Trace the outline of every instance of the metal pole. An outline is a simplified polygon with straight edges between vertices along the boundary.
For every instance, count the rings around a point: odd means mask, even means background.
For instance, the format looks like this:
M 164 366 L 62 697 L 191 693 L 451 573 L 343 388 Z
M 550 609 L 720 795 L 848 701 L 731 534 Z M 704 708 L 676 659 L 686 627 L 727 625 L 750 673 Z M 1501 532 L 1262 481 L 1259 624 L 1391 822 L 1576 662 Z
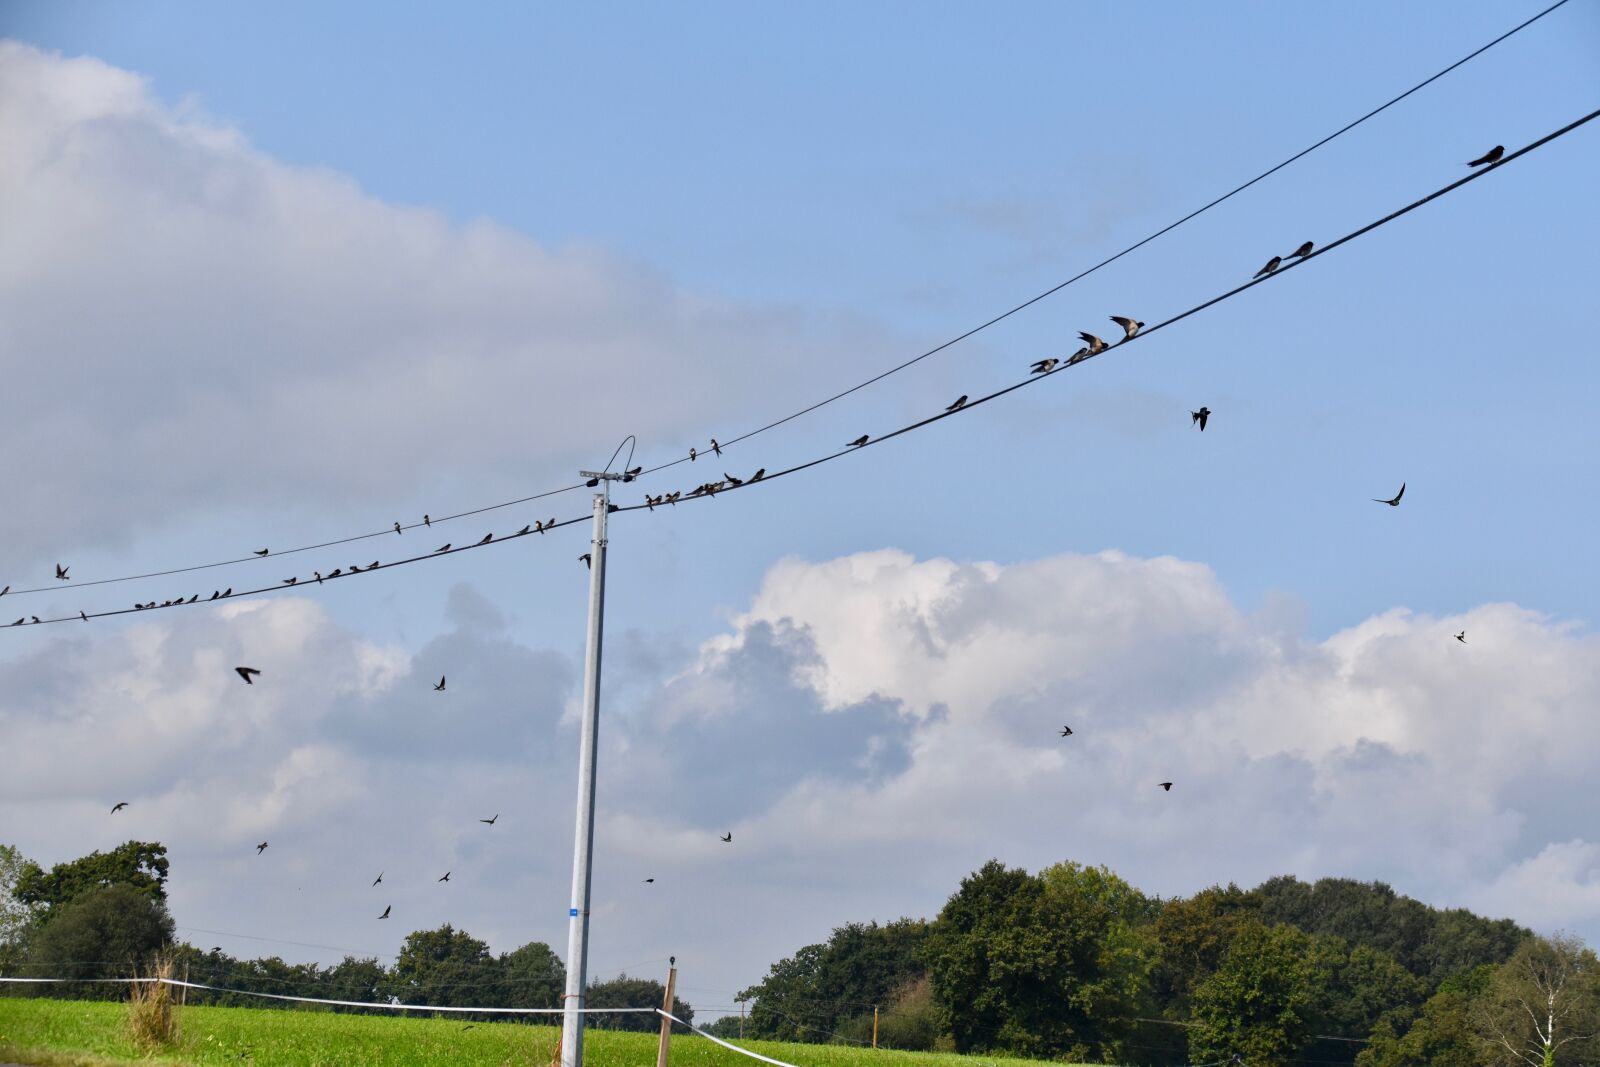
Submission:
M 577 813 L 571 898 L 561 1053 L 562 1067 L 581 1067 L 586 978 L 595 796 L 596 739 L 598 722 L 606 554 L 609 478 L 600 477 L 601 491 L 595 494 L 591 556 L 584 702 L 578 782 Z

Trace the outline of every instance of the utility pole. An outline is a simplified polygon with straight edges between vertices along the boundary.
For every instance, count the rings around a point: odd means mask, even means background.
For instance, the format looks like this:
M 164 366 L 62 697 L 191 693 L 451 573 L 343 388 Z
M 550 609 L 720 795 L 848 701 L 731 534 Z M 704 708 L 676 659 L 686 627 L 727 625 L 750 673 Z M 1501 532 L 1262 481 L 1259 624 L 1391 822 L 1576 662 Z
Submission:
M 569 931 L 561 1049 L 561 1067 L 582 1067 L 584 1018 L 582 1012 L 585 1002 L 595 796 L 596 739 L 598 722 L 605 577 L 610 480 L 625 480 L 626 475 L 581 471 L 590 486 L 601 488 L 594 496 L 583 717 L 581 735 L 573 873 L 569 919 Z

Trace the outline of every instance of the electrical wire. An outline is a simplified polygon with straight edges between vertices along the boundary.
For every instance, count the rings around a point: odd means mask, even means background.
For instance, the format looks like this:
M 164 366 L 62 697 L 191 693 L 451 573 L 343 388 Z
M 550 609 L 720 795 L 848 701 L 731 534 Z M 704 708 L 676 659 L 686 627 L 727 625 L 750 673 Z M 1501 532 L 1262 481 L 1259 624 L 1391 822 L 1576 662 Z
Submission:
M 1153 233 L 1075 275 L 948 340 L 847 389 L 722 443 L 720 447 L 731 447 L 808 414 L 908 368 L 971 337 L 1070 286 L 1219 205 L 1362 124 L 1565 5 L 1570 0 L 1560 0 L 1396 96 L 1311 145 Z M 132 575 L 78 582 L 76 588 L 111 584 L 206 570 L 256 561 L 261 558 L 253 555 Z M 578 483 L 499 503 L 450 514 L 426 523 L 398 524 L 400 530 L 415 529 L 436 522 L 443 523 L 569 492 L 584 487 Z M 272 553 L 276 556 L 286 556 L 385 536 L 398 532 L 393 526 L 385 529 L 309 544 Z M 684 456 L 640 471 L 640 478 L 682 464 Z M 43 586 L 11 590 L 5 595 L 20 596 L 49 591 L 60 587 Z M 630 447 L 629 464 L 634 453 Z
M 1600 117 L 1598 109 L 1472 173 L 1331 242 L 1300 259 L 1251 280 L 1155 324 L 1099 352 L 1078 357 L 973 400 L 954 410 L 947 410 L 854 445 L 733 486 L 683 497 L 672 504 L 703 500 L 813 468 L 917 430 L 947 418 L 964 413 L 1112 351 L 1118 351 L 1180 321 L 1287 273 L 1484 176 Z M 182 599 L 157 606 L 116 609 L 12 624 L 6 630 L 27 626 L 80 621 L 177 607 L 298 588 L 298 581 L 231 593 L 226 597 L 214 593 L 212 600 Z M 363 574 L 452 555 L 585 521 L 588 515 L 542 525 L 539 531 L 525 525 L 520 531 L 497 538 L 491 535 L 476 544 L 450 547 L 391 563 L 365 567 L 355 572 Z M 611 512 L 628 512 L 665 506 L 658 497 L 645 503 L 633 505 L 610 505 Z M 314 580 L 320 585 L 335 578 L 321 575 Z M 354 575 L 341 569 L 340 579 Z

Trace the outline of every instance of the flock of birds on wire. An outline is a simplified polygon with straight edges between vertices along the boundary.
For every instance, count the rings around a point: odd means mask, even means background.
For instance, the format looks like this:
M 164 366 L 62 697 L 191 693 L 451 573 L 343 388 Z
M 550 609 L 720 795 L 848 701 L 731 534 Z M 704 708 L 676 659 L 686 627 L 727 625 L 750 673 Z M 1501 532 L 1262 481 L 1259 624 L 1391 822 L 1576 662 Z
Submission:
M 1080 332 L 1083 346 L 1064 361 L 1068 367 L 1133 338 L 1145 324 L 1129 317 L 1114 315 L 1109 319 L 1123 329 L 1124 337 L 1112 344 L 1090 333 Z M 723 489 L 761 481 L 767 473 L 763 467 L 744 480 L 725 472 L 721 480 L 703 483 L 687 494 L 689 498 L 713 496 Z M 1308 239 L 1287 257 L 1273 256 L 1254 277 L 1270 274 L 1279 269 L 1285 260 L 1310 256 L 1315 244 Z M 314 570 L 311 580 L 319 584 L 346 574 L 378 569 L 382 564 L 376 560 L 367 565 L 336 568 L 326 575 Z M 644 504 L 649 508 L 676 503 L 685 496 L 681 491 L 652 496 L 646 493 Z M 528 524 L 509 536 L 516 537 L 543 532 L 558 525 L 555 518 Z M 198 593 L 187 598 L 135 604 L 139 610 L 198 603 Z M 1063 363 L 1053 356 L 1031 364 L 1032 374 L 1049 374 Z M 1467 165 L 1474 167 L 1495 163 L 1504 155 L 1504 147 L 1499 145 Z M 1213 412 L 1205 405 L 1191 413 L 1191 423 L 1203 433 Z M 246 685 L 253 685 L 262 672 L 254 667 L 238 666 L 233 669 Z M 1406 489 L 1405 482 L 1392 498 L 1371 498 L 1375 502 L 1398 508 Z M 70 582 L 70 565 L 55 564 L 55 579 Z M 945 408 L 946 413 L 963 409 L 969 398 L 965 393 Z M 232 587 L 212 592 L 209 602 L 232 596 Z M 642 466 L 625 471 L 620 480 L 629 482 L 642 473 Z M 859 449 L 872 439 L 865 433 L 846 446 Z M 720 458 L 722 447 L 715 437 L 710 439 L 710 453 Z M 446 675 L 442 675 L 432 691 L 446 692 Z M 705 453 L 691 446 L 687 457 L 694 462 Z M 1074 736 L 1074 729 L 1064 723 L 1059 734 L 1063 738 Z M 493 827 L 500 818 L 499 813 L 478 822 Z M 111 808 L 112 815 L 128 807 L 129 803 L 121 800 Z M 1175 782 L 1163 781 L 1156 784 L 1165 792 L 1171 792 Z M 592 568 L 592 555 L 586 552 L 577 559 Z M 718 836 L 721 842 L 731 844 L 733 837 L 731 830 Z M 255 845 L 258 857 L 270 846 L 267 840 Z M 495 540 L 493 532 L 485 535 L 477 544 L 486 545 Z M 285 586 L 295 586 L 301 579 L 297 576 L 282 580 Z M 271 555 L 268 547 L 252 551 L 259 558 Z M 391 904 L 376 919 L 387 920 L 392 914 Z M 453 871 L 447 871 L 436 882 L 449 883 Z M 448 542 L 436 550 L 436 554 L 450 551 L 453 545 Z M 1465 645 L 1466 630 L 1451 636 Z M 404 534 L 401 522 L 393 523 L 395 534 Z M 381 871 L 371 886 L 381 885 L 385 873 Z M 22 626 L 30 619 L 24 616 L 10 625 Z M 431 516 L 424 514 L 422 526 L 431 527 Z M 0 589 L 0 598 L 10 591 L 10 584 Z M 647 876 L 641 882 L 654 885 L 655 878 Z M 35 623 L 42 622 L 36 614 L 30 618 Z M 86 622 L 89 616 L 80 611 Z

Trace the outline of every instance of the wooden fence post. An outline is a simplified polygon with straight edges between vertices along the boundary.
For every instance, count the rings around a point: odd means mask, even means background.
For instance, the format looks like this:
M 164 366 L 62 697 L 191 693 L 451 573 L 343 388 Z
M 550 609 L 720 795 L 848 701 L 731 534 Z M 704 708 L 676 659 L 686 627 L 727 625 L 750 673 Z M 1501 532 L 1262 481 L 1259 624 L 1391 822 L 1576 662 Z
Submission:
M 672 1019 L 662 1016 L 658 1050 L 657 1067 L 667 1067 Z M 673 965 L 669 970 L 662 1008 L 664 1012 L 672 1012 L 675 996 L 675 987 L 676 969 Z
M 873 1016 L 872 1047 L 878 1049 L 878 1033 L 879 1009 L 877 1005 L 874 1005 Z

